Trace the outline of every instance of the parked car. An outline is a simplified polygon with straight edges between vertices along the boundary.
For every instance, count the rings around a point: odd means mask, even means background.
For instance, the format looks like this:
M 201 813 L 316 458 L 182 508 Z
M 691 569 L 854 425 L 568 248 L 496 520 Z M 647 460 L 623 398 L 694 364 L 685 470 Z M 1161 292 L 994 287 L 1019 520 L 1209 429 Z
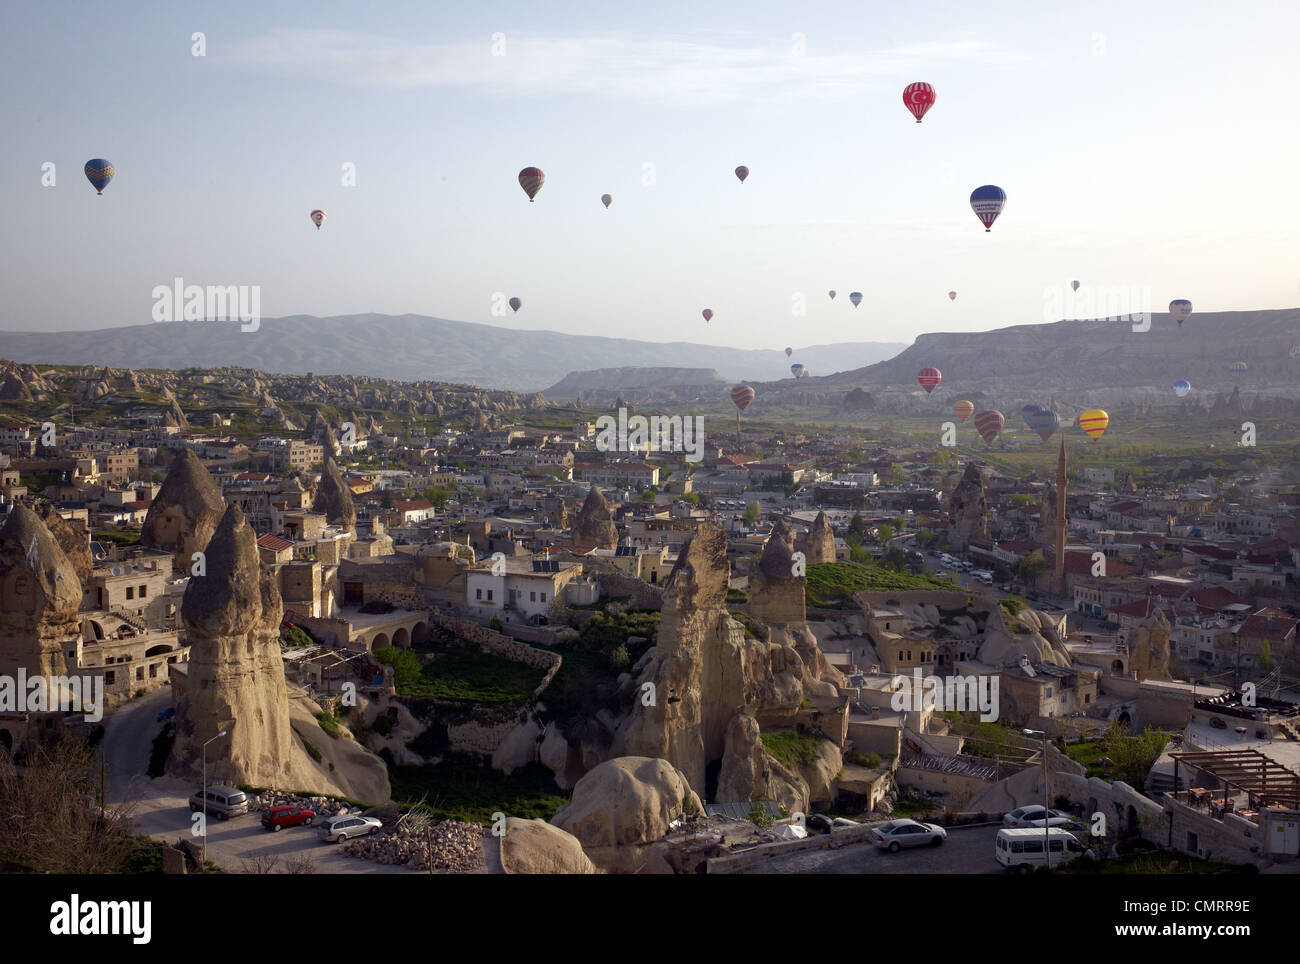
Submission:
M 157 722 L 163 722 L 173 717 L 175 713 L 175 709 L 170 707 L 157 714 L 156 719 Z
M 283 828 L 301 825 L 311 826 L 316 816 L 315 811 L 291 805 L 279 805 L 264 811 L 261 820 L 262 825 L 269 830 L 277 832 Z
M 381 821 L 375 818 L 357 815 L 340 815 L 328 819 L 320 825 L 320 837 L 327 842 L 336 842 L 341 843 L 352 838 L 368 835 L 381 829 L 383 825 Z
M 1209 720 L 1209 724 L 1212 728 L 1219 729 L 1226 729 L 1226 722 L 1221 718 L 1213 715 Z
M 905 847 L 927 846 L 940 846 L 946 839 L 946 830 L 938 825 L 919 822 L 906 818 L 891 821 L 872 830 L 872 839 L 876 846 L 895 852 Z
M 1060 866 L 1076 858 L 1091 856 L 1072 834 L 1062 828 L 1004 828 L 999 830 L 995 842 L 995 859 L 1004 867 L 1023 873 L 1030 873 L 1036 866 L 1047 865 Z
M 1045 824 L 1051 827 L 1062 827 L 1075 823 L 1075 818 L 1065 812 L 1057 810 L 1050 810 L 1040 805 L 1035 805 L 1020 808 L 1004 814 L 1003 823 L 1005 827 L 1013 828 L 1032 827 L 1042 828 Z
M 249 808 L 248 797 L 242 790 L 224 785 L 209 786 L 206 792 L 206 808 L 205 804 L 205 792 L 201 789 L 196 790 L 189 800 L 190 812 L 201 812 L 205 810 L 209 814 L 215 814 L 219 820 L 225 820 L 231 817 L 246 814 Z

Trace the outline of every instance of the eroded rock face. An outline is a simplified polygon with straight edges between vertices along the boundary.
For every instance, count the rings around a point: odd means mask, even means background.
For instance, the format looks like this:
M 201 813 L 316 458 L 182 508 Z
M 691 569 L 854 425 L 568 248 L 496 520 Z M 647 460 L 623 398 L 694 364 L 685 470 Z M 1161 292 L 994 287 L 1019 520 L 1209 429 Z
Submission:
M 1129 643 L 1130 651 L 1129 670 L 1135 673 L 1139 681 L 1149 680 L 1168 681 L 1172 679 L 1169 669 L 1171 627 L 1162 610 L 1157 609 L 1153 615 L 1130 634 Z
M 805 539 L 804 553 L 808 564 L 832 563 L 836 561 L 834 532 L 824 512 L 820 511 L 817 516 Z
M 749 611 L 758 619 L 780 622 L 802 622 L 806 619 L 805 590 L 806 579 L 795 575 L 793 536 L 783 520 L 778 520 L 764 545 L 763 550 L 749 577 Z
M 592 485 L 580 510 L 573 522 L 572 533 L 572 540 L 575 545 L 593 545 L 599 548 L 614 548 L 618 542 L 617 529 L 613 521 L 612 512 L 608 503 L 595 485 Z
M 578 839 L 564 830 L 540 819 L 527 820 L 511 817 L 506 820 L 506 833 L 501 839 L 501 858 L 504 869 L 511 874 L 594 874 L 599 872 L 584 852 Z
M 83 589 L 89 583 L 93 569 L 93 560 L 91 555 L 87 533 L 83 523 L 79 520 L 74 524 L 65 519 L 48 503 L 39 508 L 38 515 L 74 567 L 79 581 Z
M 0 530 L 0 673 L 13 676 L 21 666 L 29 676 L 64 675 L 68 670 L 64 646 L 77 640 L 79 633 L 78 609 L 83 595 L 74 567 L 40 518 L 26 506 L 17 505 L 11 511 Z
M 656 647 L 637 684 L 653 683 L 657 702 L 649 708 L 638 701 L 615 735 L 614 748 L 616 753 L 662 758 L 681 770 L 697 793 L 704 793 L 706 767 L 713 761 L 725 761 L 727 731 L 732 719 L 741 712 L 758 718 L 795 714 L 803 697 L 803 663 L 794 649 L 750 638 L 726 610 L 725 598 L 730 572 L 723 526 L 711 520 L 702 524 L 680 552 L 677 564 L 667 581 Z
M 237 506 L 229 506 L 206 548 L 206 576 L 190 578 L 180 608 L 191 648 L 185 692 L 176 709 L 177 732 L 168 768 L 173 775 L 199 777 L 203 743 L 225 729 L 227 735 L 208 748 L 208 778 L 213 782 L 347 795 L 370 802 L 383 802 L 390 792 L 383 762 L 355 746 L 328 746 L 333 772 L 313 760 L 302 741 L 306 739 L 319 751 L 326 749 L 321 743 L 332 739 L 301 711 L 292 719 L 278 638 L 283 609 L 280 595 L 269 573 L 260 566 L 255 533 Z
M 948 509 L 951 524 L 949 528 L 949 540 L 954 549 L 960 550 L 965 548 L 971 539 L 987 537 L 987 507 L 983 474 L 978 464 L 972 461 L 967 467 L 949 499 Z
M 314 511 L 325 514 L 329 523 L 343 526 L 351 531 L 355 531 L 356 513 L 351 491 L 333 459 L 327 455 L 322 474 L 315 492 L 313 504 Z
M 219 487 L 198 458 L 190 450 L 184 450 L 172 463 L 157 496 L 151 504 L 141 531 L 141 545 L 172 552 L 174 569 L 178 573 L 188 573 L 193 565 L 192 554 L 205 549 L 226 509 L 226 504 Z
M 577 838 L 586 854 L 596 866 L 610 872 L 635 873 L 645 861 L 645 851 L 664 838 L 673 822 L 686 812 L 703 813 L 702 803 L 683 774 L 663 759 L 629 756 L 605 761 L 587 773 L 575 785 L 571 801 L 557 811 L 552 824 Z

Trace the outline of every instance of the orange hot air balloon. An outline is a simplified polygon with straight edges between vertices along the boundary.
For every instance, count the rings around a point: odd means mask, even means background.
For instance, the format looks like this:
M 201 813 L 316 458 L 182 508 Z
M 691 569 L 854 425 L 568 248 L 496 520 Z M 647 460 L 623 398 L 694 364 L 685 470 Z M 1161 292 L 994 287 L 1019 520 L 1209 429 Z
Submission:
M 964 421 L 972 415 L 974 411 L 974 407 L 973 403 L 967 400 L 960 400 L 954 404 L 953 409 L 954 413 L 960 421 Z
M 917 379 L 928 394 L 932 392 L 934 388 L 938 386 L 942 379 L 942 373 L 936 368 L 928 367 L 922 369 L 918 374 Z
M 519 183 L 528 196 L 532 203 L 545 182 L 545 174 L 537 167 L 525 167 L 518 175 Z
M 985 441 L 990 444 L 997 438 L 1005 424 L 1005 419 L 1001 412 L 993 410 L 977 412 L 974 417 L 974 424 L 978 432 Z
M 1078 418 L 1078 424 L 1089 437 L 1095 440 L 1099 439 L 1105 432 L 1109 423 L 1108 413 L 1099 409 L 1091 409 L 1083 412 Z
M 731 390 L 730 395 L 732 401 L 740 411 L 745 410 L 755 397 L 755 392 L 753 388 L 747 385 L 737 385 Z
M 741 165 L 736 168 L 734 173 L 742 184 L 744 182 L 750 173 L 748 167 Z

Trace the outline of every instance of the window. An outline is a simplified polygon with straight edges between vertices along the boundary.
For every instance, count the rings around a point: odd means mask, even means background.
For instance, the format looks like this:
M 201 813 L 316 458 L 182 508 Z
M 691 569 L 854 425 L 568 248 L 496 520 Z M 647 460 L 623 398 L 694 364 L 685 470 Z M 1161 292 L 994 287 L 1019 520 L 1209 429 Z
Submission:
M 133 587 L 128 586 L 125 590 L 125 598 L 128 600 L 132 600 L 134 597 L 134 591 Z
M 547 593 L 544 592 L 540 593 L 540 601 L 544 603 L 545 601 L 546 603 L 546 594 Z
M 147 597 L 147 585 L 141 585 L 139 588 L 139 598 L 143 599 Z
M 105 681 L 106 685 L 113 685 L 115 682 L 115 672 L 109 671 L 104 674 L 105 676 Z
M 487 601 L 493 601 L 493 590 L 489 589 L 487 591 Z
M 1024 841 L 1023 848 L 1023 853 L 1043 853 L 1043 844 L 1041 839 L 1029 840 Z
M 483 596 L 482 595 L 483 590 L 479 587 L 476 591 L 476 600 L 482 600 Z
M 1048 686 L 1049 687 L 1045 687 L 1045 698 L 1051 699 L 1052 695 L 1052 687 Z
M 535 602 L 536 600 L 536 592 L 530 592 L 530 602 Z

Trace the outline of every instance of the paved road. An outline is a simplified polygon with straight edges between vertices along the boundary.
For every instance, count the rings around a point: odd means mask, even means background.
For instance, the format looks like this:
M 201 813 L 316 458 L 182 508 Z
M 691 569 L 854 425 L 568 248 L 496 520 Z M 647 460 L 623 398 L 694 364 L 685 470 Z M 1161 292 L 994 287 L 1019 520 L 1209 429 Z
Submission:
M 939 847 L 925 847 L 903 850 L 896 854 L 886 852 L 869 843 L 851 845 L 835 850 L 810 850 L 794 852 L 788 856 L 772 858 L 745 871 L 750 874 L 960 874 L 1007 873 L 994 859 L 994 843 L 1000 826 L 949 828 L 947 841 Z
M 102 744 L 107 768 L 109 802 L 120 802 L 130 795 L 132 788 L 148 782 L 147 772 L 153 739 L 165 725 L 156 721 L 157 714 L 172 705 L 171 686 L 165 686 L 140 700 L 126 704 L 104 719 L 105 733 Z

